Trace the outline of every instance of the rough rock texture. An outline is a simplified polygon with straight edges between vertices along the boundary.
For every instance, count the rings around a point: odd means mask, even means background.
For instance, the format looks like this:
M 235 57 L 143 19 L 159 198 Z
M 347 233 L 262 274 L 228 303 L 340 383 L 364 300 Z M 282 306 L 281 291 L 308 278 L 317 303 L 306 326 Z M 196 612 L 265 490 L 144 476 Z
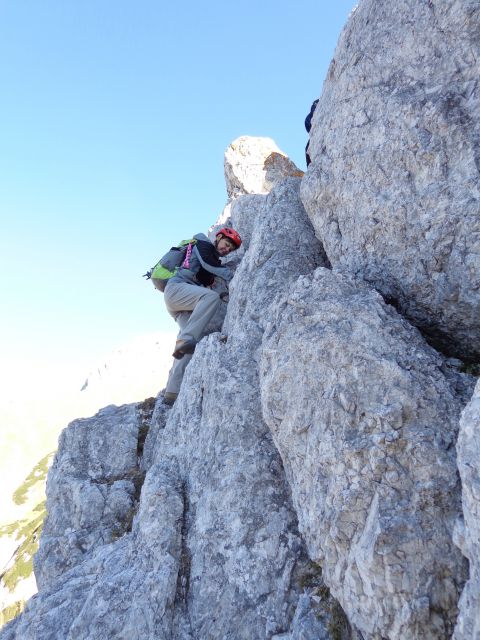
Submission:
M 262 222 L 250 241 L 258 250 L 246 254 L 232 286 L 231 325 L 237 332 L 227 338 L 215 333 L 201 341 L 189 366 L 177 402 L 171 411 L 157 403 L 139 466 L 148 469 L 132 529 L 116 541 L 105 544 L 103 517 L 104 495 L 85 518 L 90 524 L 94 512 L 99 519 L 97 543 L 74 565 L 66 558 L 63 574 L 59 569 L 60 557 L 44 569 L 43 589 L 28 605 L 25 613 L 4 629 L 2 639 L 41 640 L 56 637 L 68 640 L 103 638 L 156 639 L 234 639 L 311 640 L 355 637 L 321 580 L 321 569 L 313 567 L 317 587 L 309 588 L 313 569 L 299 534 L 282 463 L 261 413 L 257 363 L 262 331 L 268 316 L 268 300 L 286 290 L 299 274 L 309 272 L 321 263 L 318 246 L 299 199 L 299 180 L 291 180 L 265 198 L 259 218 Z M 91 425 L 81 422 L 70 426 L 55 468 L 72 465 L 77 455 L 86 459 L 72 475 L 72 487 L 85 472 L 90 477 L 104 455 L 97 458 L 96 445 L 89 446 L 89 454 L 81 456 Z M 126 432 L 118 434 L 119 448 L 126 453 L 119 469 L 99 469 L 100 476 L 125 474 L 133 460 L 131 449 L 137 433 L 133 409 L 124 408 Z M 77 509 L 68 509 L 62 526 L 67 532 L 80 514 L 87 511 L 92 501 L 86 491 L 81 493 L 86 498 Z M 106 426 L 104 430 L 113 448 L 118 435 Z M 275 239 L 267 254 L 264 250 L 267 236 Z M 253 295 L 246 301 L 248 278 Z M 58 475 L 52 475 L 51 490 L 54 482 L 63 482 Z M 90 491 L 90 479 L 83 484 Z
M 261 195 L 246 195 L 237 198 L 232 202 L 230 212 L 230 220 L 233 227 L 238 230 L 242 238 L 242 249 L 244 253 L 249 248 L 254 228 L 257 223 L 257 216 L 261 214 L 265 201 L 265 197 Z
M 277 146 L 271 138 L 243 136 L 238 138 L 230 144 L 225 153 L 224 168 L 228 198 L 234 198 L 240 195 L 253 194 L 263 194 L 267 193 L 277 184 L 287 177 L 302 177 L 303 173 Z
M 455 622 L 456 604 L 466 576 L 461 555 L 452 543 L 452 530 L 460 509 L 460 492 L 455 463 L 455 444 L 461 403 L 445 376 L 443 359 L 376 293 L 357 282 L 322 268 L 312 275 L 299 279 L 289 297 L 271 310 L 271 322 L 264 339 L 261 372 L 261 387 L 264 413 L 285 466 L 301 528 L 307 542 L 310 557 L 322 566 L 326 582 L 352 622 L 370 637 L 404 640 L 450 637 Z
M 311 164 L 302 185 L 302 199 L 331 262 L 366 280 L 401 309 L 402 313 L 425 332 L 436 346 L 451 354 L 478 362 L 480 351 L 480 227 L 479 204 L 480 136 L 479 39 L 480 7 L 476 0 L 408 0 L 393 4 L 387 0 L 362 0 L 352 15 L 340 39 L 313 120 L 310 142 Z
M 183 401 L 176 406 L 163 433 L 155 441 L 152 464 L 143 486 L 140 507 L 131 532 L 114 543 L 99 545 L 86 559 L 65 573 L 52 578 L 37 598 L 31 601 L 24 615 L 7 628 L 2 637 L 22 639 L 56 637 L 64 639 L 126 638 L 271 638 L 288 630 L 301 589 L 299 581 L 307 561 L 283 478 L 281 461 L 259 416 L 260 408 L 258 396 L 247 403 L 245 395 L 235 392 L 247 364 L 242 360 L 232 369 L 232 354 L 216 336 L 203 342 L 195 358 L 204 364 L 188 369 Z M 220 366 L 213 379 L 209 363 L 214 356 Z M 307 636 L 312 640 L 324 629 L 318 620 L 316 635 Z M 84 510 L 91 503 L 85 495 Z M 219 410 L 217 400 L 223 401 Z
M 239 256 L 243 257 L 244 253 L 248 249 L 256 220 L 257 214 L 262 210 L 265 200 L 265 196 L 260 194 L 250 194 L 237 197 L 226 205 L 224 210 L 214 226 L 209 231 L 209 236 L 212 240 L 221 227 L 226 226 L 230 226 L 234 228 L 239 232 L 242 239 L 242 246 L 236 251 L 228 256 L 227 260 Z
M 142 426 L 149 419 L 153 409 L 153 404 L 148 412 L 148 402 L 140 405 L 109 406 L 99 412 L 92 418 L 81 419 L 73 422 L 62 432 L 57 453 L 48 477 L 47 492 L 47 517 L 43 529 L 41 546 L 35 557 L 35 573 L 39 589 L 43 589 L 56 580 L 58 576 L 84 560 L 99 546 L 111 542 L 130 530 L 144 475 L 139 467 L 138 455 L 142 437 Z
M 231 285 L 232 299 L 228 307 L 224 329 L 233 339 L 240 342 L 254 340 L 251 331 L 261 335 L 267 324 L 271 307 L 276 299 L 285 294 L 298 276 L 308 273 L 316 267 L 326 265 L 321 245 L 315 237 L 299 198 L 300 180 L 293 178 L 288 178 L 264 199 L 240 198 L 232 209 L 232 221 L 236 221 L 238 227 L 242 225 L 239 219 L 243 212 L 248 212 L 248 219 L 244 224 L 250 237 L 248 241 L 248 250 L 243 259 Z
M 459 521 L 456 533 L 456 541 L 470 562 L 470 577 L 464 590 L 460 602 L 460 612 L 458 622 L 453 636 L 455 640 L 478 640 L 480 636 L 480 382 L 479 380 L 472 399 L 463 412 L 460 424 L 460 431 L 457 444 L 458 462 L 462 484 L 463 519 Z
M 267 191 L 269 191 L 282 182 L 287 177 L 303 177 L 304 173 L 285 155 L 281 152 L 277 152 L 273 151 L 266 159 L 263 167 L 265 171 L 264 186 Z
M 91 368 L 81 390 L 82 372 L 77 372 L 72 381 L 66 371 L 59 386 L 48 370 L 43 379 L 31 385 L 27 375 L 22 390 L 29 389 L 29 393 L 14 404 L 18 409 L 17 420 L 12 413 L 7 418 L 0 409 L 0 420 L 3 446 L 0 455 L 0 475 L 2 479 L 2 490 L 0 497 L 0 628 L 22 610 L 26 600 L 38 591 L 33 570 L 32 556 L 37 552 L 39 535 L 45 518 L 45 491 L 47 470 L 52 460 L 62 428 L 74 419 L 94 415 L 101 408 L 114 403 L 124 404 L 139 401 L 156 393 L 166 380 L 176 334 L 157 333 L 138 336 L 115 348 Z M 15 403 L 8 388 L 2 387 L 1 401 Z M 157 291 L 158 303 L 162 303 L 161 294 Z M 42 403 L 37 403 L 41 395 Z M 58 531 L 54 525 L 52 532 Z M 10 428 L 15 435 L 9 434 Z
M 459 595 L 466 576 L 465 560 L 452 541 L 452 530 L 460 512 L 460 489 L 454 461 L 459 412 L 471 381 L 424 342 L 422 335 L 361 280 L 331 270 L 300 200 L 298 178 L 287 178 L 267 195 L 245 195 L 232 202 L 224 222 L 233 224 L 244 236 L 244 248 L 237 258 L 223 330 L 205 337 L 196 348 L 173 410 L 164 407 L 160 394 L 155 405 L 109 408 L 90 421 L 76 421 L 65 432 L 49 481 L 49 517 L 36 564 L 42 588 L 23 613 L 0 633 L 1 640 L 98 640 L 106 638 L 132 640 L 445 640 L 452 635 Z

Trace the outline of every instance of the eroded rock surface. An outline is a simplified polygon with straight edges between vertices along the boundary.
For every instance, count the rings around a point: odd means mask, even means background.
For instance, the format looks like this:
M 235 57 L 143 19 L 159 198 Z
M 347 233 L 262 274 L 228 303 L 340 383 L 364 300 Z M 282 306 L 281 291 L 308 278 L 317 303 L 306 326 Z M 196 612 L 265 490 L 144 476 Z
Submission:
M 447 638 L 452 634 L 458 597 L 466 575 L 463 559 L 451 541 L 454 523 L 460 511 L 460 489 L 456 473 L 455 446 L 461 403 L 444 375 L 442 358 L 377 294 L 360 283 L 321 268 L 311 275 L 299 279 L 290 295 L 271 311 L 271 324 L 264 339 L 261 369 L 261 385 L 264 414 L 282 456 L 302 531 L 307 542 L 310 556 L 323 567 L 325 581 L 342 605 L 350 620 L 370 637 L 403 640 L 417 638 Z
M 327 262 L 321 243 L 316 239 L 299 197 L 300 180 L 293 178 L 289 178 L 276 188 L 263 200 L 247 201 L 240 197 L 232 211 L 232 221 L 236 221 L 236 216 L 246 211 L 251 218 L 251 207 L 255 201 L 254 224 L 249 241 L 249 249 L 241 263 L 236 276 L 231 286 L 232 298 L 228 308 L 224 329 L 235 341 L 252 340 L 252 332 L 261 336 L 269 320 L 270 310 L 275 300 L 286 293 L 298 276 L 310 272 L 318 266 L 325 266 Z
M 478 382 L 472 399 L 463 412 L 460 423 L 460 431 L 457 445 L 458 455 L 458 463 L 462 484 L 463 519 L 460 519 L 456 532 L 456 540 L 470 564 L 470 576 L 462 595 L 460 602 L 460 612 L 457 626 L 453 638 L 457 640 L 478 640 L 480 636 L 480 486 L 480 382 Z
M 480 350 L 480 224 L 479 206 L 480 128 L 480 94 L 478 79 L 480 72 L 479 3 L 466 0 L 421 2 L 412 0 L 393 4 L 386 0 L 361 0 L 340 38 L 313 120 L 310 142 L 311 164 L 302 185 L 302 199 L 331 262 L 369 282 L 400 309 L 439 348 L 452 355 L 479 362 Z
M 300 273 L 307 273 L 320 264 L 319 247 L 300 202 L 298 180 L 291 180 L 264 199 L 261 222 L 250 241 L 263 255 L 248 252 L 239 267 L 232 290 L 230 326 L 235 325 L 236 335 L 213 334 L 201 341 L 186 372 L 179 398 L 171 411 L 157 405 L 152 420 L 154 431 L 147 435 L 143 454 L 148 470 L 131 531 L 109 544 L 100 544 L 67 572 L 54 575 L 27 610 L 2 633 L 2 639 L 41 640 L 57 632 L 62 639 L 112 638 L 191 639 L 196 638 L 298 640 L 334 639 L 327 627 L 333 622 L 331 599 L 326 588 L 312 601 L 322 575 L 319 567 L 315 589 L 309 587 L 312 570 L 297 524 L 281 460 L 261 413 L 257 364 L 263 326 L 268 321 L 268 300 L 286 290 Z M 260 319 L 252 295 L 246 305 L 247 282 L 261 304 Z M 353 637 L 343 615 L 342 638 Z M 266 238 L 274 240 L 268 252 L 264 252 Z M 128 444 L 126 461 L 122 468 L 131 464 Z M 66 521 L 73 513 L 67 510 Z M 75 439 L 83 444 L 83 436 Z
M 91 418 L 80 419 L 73 422 L 62 432 L 57 453 L 48 477 L 47 494 L 47 517 L 43 529 L 41 546 L 35 557 L 35 573 L 39 589 L 43 589 L 67 570 L 85 560 L 97 547 L 110 543 L 130 529 L 144 474 L 139 467 L 139 449 L 141 445 L 142 427 L 150 418 L 154 405 L 144 413 L 146 403 L 106 407 Z
M 265 194 L 287 177 L 302 177 L 303 173 L 278 147 L 271 138 L 262 137 L 242 136 L 231 143 L 225 152 L 224 169 L 228 198 L 235 198 L 241 195 L 252 194 Z
M 250 139 L 233 150 L 244 157 L 225 160 L 230 201 L 218 223 L 233 225 L 245 239 L 241 250 L 227 260 L 235 271 L 228 307 L 224 305 L 193 354 L 173 410 L 162 404 L 162 395 L 143 406 L 108 407 L 92 419 L 76 421 L 65 431 L 49 482 L 49 515 L 36 563 L 41 589 L 22 614 L 0 633 L 1 640 L 104 640 L 448 640 L 454 629 L 459 595 L 467 577 L 466 561 L 451 539 L 461 511 L 455 447 L 460 412 L 473 385 L 454 358 L 447 360 L 426 343 L 421 334 L 365 282 L 390 282 L 386 266 L 362 268 L 352 242 L 364 233 L 364 221 L 344 232 L 339 220 L 324 227 L 341 229 L 331 247 L 341 247 L 344 235 L 350 255 L 333 253 L 334 271 L 299 199 L 300 178 L 283 178 L 292 168 L 270 143 L 255 150 Z M 471 574 L 461 602 L 461 613 L 455 633 L 463 640 L 477 631 L 478 557 L 475 423 L 478 419 L 478 396 L 464 413 L 458 450 L 464 488 L 465 530 L 457 523 L 456 540 L 471 562 Z M 325 155 L 330 165 L 321 165 L 318 130 L 313 141 L 314 164 L 302 188 L 318 233 L 324 228 L 319 218 L 358 197 L 360 216 L 366 207 L 358 192 L 349 196 L 348 161 L 353 179 L 361 177 L 362 154 Z M 389 38 L 388 22 L 403 16 L 404 8 L 364 0 L 344 38 L 347 51 L 360 49 L 359 28 L 370 20 L 382 48 Z M 467 4 L 407 3 L 414 19 L 436 9 L 439 21 L 448 4 L 456 21 Z M 331 73 L 355 89 L 353 67 L 369 64 L 361 56 Z M 408 195 L 393 170 L 384 193 Z M 330 182 L 321 182 L 328 168 L 345 182 L 343 190 L 332 180 L 331 201 L 325 194 Z M 404 249 L 401 233 L 394 234 L 392 260 Z M 419 211 L 411 227 L 428 241 Z M 467 266 L 471 247 L 458 235 Z M 418 320 L 414 299 L 404 295 L 414 319 Z M 340 128 L 333 127 L 325 135 L 331 145 Z M 350 108 L 347 100 L 336 105 L 338 115 Z M 317 129 L 325 115 L 323 106 L 315 116 Z M 360 140 L 353 137 L 353 151 L 361 150 Z M 440 273 L 452 278 L 446 261 Z M 441 314 L 427 311 L 438 325 Z M 388 75 L 383 89 L 393 86 Z M 312 175 L 321 183 L 317 193 Z
M 301 592 L 300 577 L 308 563 L 291 506 L 280 459 L 261 420 L 257 387 L 245 379 L 245 372 L 251 362 L 247 354 L 227 347 L 216 335 L 206 339 L 187 370 L 186 384 L 163 432 L 154 444 L 154 462 L 146 476 L 139 510 L 130 533 L 110 544 L 99 544 L 95 551 L 65 573 L 52 578 L 22 616 L 6 629 L 2 637 L 26 640 L 53 637 L 69 639 L 118 638 L 245 638 L 270 638 L 288 631 Z M 254 381 L 256 371 L 251 369 L 250 382 Z M 218 365 L 213 371 L 210 363 L 213 359 Z

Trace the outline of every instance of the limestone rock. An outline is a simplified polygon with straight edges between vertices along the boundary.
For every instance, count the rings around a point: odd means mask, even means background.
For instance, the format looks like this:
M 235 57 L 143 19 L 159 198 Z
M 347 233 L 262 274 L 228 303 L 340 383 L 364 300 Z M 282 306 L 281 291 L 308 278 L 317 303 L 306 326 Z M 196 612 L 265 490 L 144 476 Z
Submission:
M 261 216 L 265 203 L 265 197 L 261 195 L 244 195 L 237 198 L 232 202 L 230 212 L 230 219 L 232 227 L 238 230 L 242 238 L 242 247 L 244 253 L 249 248 L 253 230 L 259 221 L 259 216 Z
M 225 176 L 228 198 L 234 198 L 240 195 L 259 193 L 257 194 L 267 193 L 277 184 L 287 177 L 300 177 L 304 175 L 289 158 L 280 150 L 272 139 L 247 136 L 242 136 L 233 141 L 225 152 L 224 163 Z
M 261 212 L 265 203 L 265 195 L 255 194 L 249 195 L 242 195 L 227 203 L 222 213 L 216 222 L 209 230 L 209 237 L 212 241 L 220 229 L 225 226 L 230 226 L 238 231 L 242 239 L 242 244 L 241 248 L 228 256 L 229 259 L 232 256 L 243 255 L 249 246 L 254 227 L 256 223 L 257 217 Z
M 267 196 L 262 221 L 250 240 L 263 253 L 243 260 L 234 279 L 250 277 L 252 296 L 239 318 L 230 319 L 239 335 L 212 334 L 200 342 L 187 369 L 179 397 L 171 410 L 156 406 L 151 422 L 156 432 L 148 433 L 142 455 L 148 469 L 131 531 L 111 543 L 104 537 L 100 511 L 98 543 L 65 573 L 55 573 L 21 616 L 3 630 L 2 640 L 39 640 L 56 634 L 65 640 L 116 638 L 182 640 L 201 638 L 240 640 L 333 638 L 327 629 L 328 611 L 323 619 L 312 612 L 315 590 L 311 585 L 305 593 L 305 579 L 312 571 L 298 527 L 281 461 L 266 424 L 262 421 L 257 364 L 262 333 L 255 330 L 258 315 L 252 295 L 259 295 L 261 326 L 268 316 L 268 303 L 276 293 L 286 292 L 296 277 L 320 264 L 319 247 L 299 199 L 299 180 L 291 180 Z M 70 439 L 64 472 L 80 466 L 83 474 L 73 473 L 73 487 L 78 475 L 106 474 L 95 441 L 86 449 L 85 444 L 93 435 L 89 425 L 82 421 L 65 437 Z M 119 458 L 112 473 L 123 476 L 132 463 L 136 431 L 132 409 L 127 410 L 126 435 L 119 434 Z M 232 309 L 237 313 L 247 292 L 242 285 L 236 290 L 232 283 Z M 77 510 L 67 508 L 62 526 L 67 532 L 77 520 Z M 85 450 L 85 460 L 75 464 L 79 450 Z M 51 476 L 51 491 L 60 479 L 59 474 Z M 96 438 L 100 444 L 109 424 Z M 265 253 L 265 238 L 273 240 Z M 284 227 L 278 224 L 289 211 Z
M 274 151 L 265 159 L 264 166 L 265 174 L 264 183 L 264 187 L 268 192 L 283 181 L 287 177 L 303 177 L 304 173 L 285 155 L 281 152 Z
M 41 545 L 34 562 L 38 588 L 43 589 L 72 567 L 85 560 L 98 546 L 110 543 L 130 529 L 144 474 L 138 464 L 139 441 L 142 436 L 142 423 L 149 419 L 153 409 L 153 403 L 146 415 L 141 411 L 144 405 L 109 406 L 99 412 L 92 418 L 76 420 L 61 434 L 58 451 L 48 477 L 47 494 L 47 515 L 42 534 Z
M 0 495 L 0 527 L 29 518 L 28 512 L 16 503 L 14 496 L 16 491 L 42 459 L 56 449 L 59 435 L 72 420 L 82 417 L 91 417 L 106 405 L 134 403 L 156 394 L 166 381 L 175 335 L 172 327 L 172 333 L 158 332 L 136 336 L 133 340 L 121 344 L 85 369 L 63 369 L 46 361 L 41 363 L 44 376 L 39 379 L 38 370 L 41 364 L 18 358 L 17 369 L 8 370 L 10 379 L 0 379 L 2 391 L 0 395 L 0 418 L 2 446 L 0 452 L 0 474 L 2 478 L 2 491 Z M 149 283 L 144 283 L 149 295 L 158 296 L 157 305 L 163 305 L 162 295 Z M 10 553 L 4 555 L 0 538 L 0 565 L 2 569 Z M 44 499 L 44 491 L 40 488 L 38 502 Z
M 266 195 L 244 195 L 232 203 L 224 219 L 245 234 L 245 245 L 230 288 L 230 300 L 222 330 L 203 338 L 195 350 L 175 405 L 169 410 L 158 395 L 155 407 L 110 407 L 92 421 L 79 421 L 67 430 L 49 480 L 50 516 L 37 561 L 42 588 L 23 613 L 0 633 L 1 640 L 116 640 L 339 640 L 445 640 L 452 635 L 459 593 L 465 579 L 465 559 L 452 542 L 452 530 L 460 512 L 460 489 L 456 472 L 455 445 L 459 412 L 471 381 L 425 343 L 421 335 L 364 282 L 332 270 L 299 198 L 300 178 L 283 179 Z
M 478 361 L 480 354 L 480 230 L 478 173 L 480 164 L 480 92 L 478 88 L 480 45 L 478 34 L 480 11 L 479 3 L 468 0 L 392 3 L 386 0 L 362 0 L 352 15 L 338 43 L 313 120 L 310 142 L 311 164 L 302 185 L 302 199 L 331 262 L 366 280 L 400 308 L 401 312 L 425 332 L 437 347 L 457 357 Z
M 242 260 L 249 246 L 252 233 L 258 217 L 261 215 L 265 204 L 265 195 L 249 195 L 239 196 L 227 204 L 222 214 L 215 224 L 209 231 L 209 238 L 213 240 L 220 228 L 225 226 L 229 226 L 235 229 L 239 232 L 242 239 L 242 246 L 234 252 L 222 259 L 222 263 L 229 267 L 234 272 Z M 227 288 L 225 285 L 223 293 L 227 293 Z
M 0 637 L 10 640 L 43 640 L 47 638 L 67 640 L 92 640 L 96 638 L 171 639 L 170 630 L 176 589 L 178 568 L 177 559 L 180 553 L 181 526 L 183 505 L 175 486 L 158 470 L 153 487 L 147 479 L 142 496 L 146 514 L 141 526 L 113 543 L 100 546 L 84 561 L 60 576 L 28 603 L 25 612 L 2 630 Z M 146 544 L 155 530 L 155 545 Z
M 470 564 L 470 576 L 461 597 L 459 618 L 453 638 L 457 640 L 478 640 L 480 636 L 480 461 L 480 380 L 477 384 L 473 398 L 463 412 L 460 423 L 460 431 L 457 444 L 458 456 L 458 465 L 462 482 L 463 519 L 458 524 L 456 543 L 460 544 L 463 553 L 468 557 Z
M 0 419 L 3 446 L 0 456 L 0 473 L 3 481 L 0 501 L 0 627 L 22 610 L 25 601 L 38 591 L 33 570 L 32 556 L 37 552 L 39 534 L 45 518 L 45 490 L 47 469 L 53 457 L 53 453 L 46 453 L 55 449 L 61 429 L 73 419 L 95 414 L 100 408 L 113 403 L 135 402 L 157 393 L 168 372 L 175 334 L 158 333 L 141 335 L 113 350 L 93 366 L 85 379 L 85 371 L 78 371 L 70 376 L 68 371 L 60 372 L 46 366 L 43 380 L 29 381 L 28 362 L 24 364 L 23 389 L 28 388 L 30 393 L 16 399 L 8 385 L 2 387 L 3 407 L 7 400 L 19 410 L 6 416 L 0 406 Z M 118 521 L 115 527 L 121 531 L 122 527 Z M 11 427 L 14 438 L 8 434 Z
M 307 561 L 283 476 L 281 462 L 260 416 L 260 404 L 255 383 L 256 371 L 248 366 L 251 360 L 247 350 L 241 355 L 214 335 L 202 341 L 186 373 L 186 382 L 155 447 L 155 461 L 148 471 L 142 490 L 140 507 L 131 532 L 111 544 L 98 546 L 94 553 L 52 582 L 28 605 L 24 614 L 4 630 L 2 639 L 29 640 L 59 636 L 64 640 L 104 638 L 161 639 L 168 640 L 193 638 L 264 639 L 287 633 L 301 592 L 300 579 Z M 314 622 L 302 608 L 303 615 L 295 626 Z M 325 637 L 325 631 L 316 620 L 317 637 Z M 238 393 L 238 380 L 243 380 L 242 393 Z M 214 360 L 219 365 L 212 371 L 211 364 Z
M 298 279 L 290 294 L 270 309 L 271 321 L 264 335 L 260 379 L 264 415 L 282 456 L 300 526 L 307 543 L 310 558 L 322 566 L 325 581 L 353 624 L 369 637 L 393 640 L 450 638 L 455 620 L 456 604 L 466 575 L 462 557 L 451 541 L 454 522 L 460 512 L 460 489 L 456 473 L 455 446 L 461 403 L 442 371 L 442 358 L 425 343 L 418 331 L 406 323 L 379 295 L 356 281 L 320 268 L 312 275 Z
M 271 309 L 276 298 L 286 293 L 297 277 L 310 272 L 318 266 L 325 266 L 327 262 L 321 243 L 315 238 L 312 228 L 299 197 L 300 179 L 288 178 L 265 197 L 263 206 L 259 198 L 256 202 L 257 212 L 248 251 L 243 258 L 236 276 L 231 285 L 232 298 L 228 307 L 224 329 L 235 341 L 252 340 L 253 335 L 260 336 L 269 320 Z M 232 215 L 234 218 L 238 211 L 234 208 Z

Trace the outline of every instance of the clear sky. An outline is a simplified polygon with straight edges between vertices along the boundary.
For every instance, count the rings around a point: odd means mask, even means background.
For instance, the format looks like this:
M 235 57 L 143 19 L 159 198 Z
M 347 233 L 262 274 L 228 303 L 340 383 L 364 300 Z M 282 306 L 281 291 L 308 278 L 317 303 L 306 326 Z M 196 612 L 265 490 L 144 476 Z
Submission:
M 195 232 L 206 231 L 222 211 L 226 198 L 223 174 L 223 153 L 228 144 L 240 135 L 269 136 L 303 169 L 306 135 L 303 122 L 313 100 L 318 96 L 339 35 L 355 0 L 281 2 L 264 0 L 162 2 L 153 0 L 0 0 L 0 242 L 1 270 L 0 357 L 4 365 L 14 359 L 30 363 L 33 371 L 42 361 L 75 363 L 93 359 L 139 334 L 175 328 L 164 309 L 162 296 L 140 277 L 171 245 Z

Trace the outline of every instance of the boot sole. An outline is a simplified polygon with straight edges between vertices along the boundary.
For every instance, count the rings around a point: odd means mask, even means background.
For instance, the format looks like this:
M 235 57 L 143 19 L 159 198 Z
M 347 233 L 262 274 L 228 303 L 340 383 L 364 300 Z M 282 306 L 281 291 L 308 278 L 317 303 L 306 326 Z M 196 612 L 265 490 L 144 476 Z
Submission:
M 196 344 L 192 342 L 188 342 L 183 344 L 177 349 L 172 354 L 174 358 L 179 359 L 183 358 L 184 355 L 194 353 L 195 348 Z

